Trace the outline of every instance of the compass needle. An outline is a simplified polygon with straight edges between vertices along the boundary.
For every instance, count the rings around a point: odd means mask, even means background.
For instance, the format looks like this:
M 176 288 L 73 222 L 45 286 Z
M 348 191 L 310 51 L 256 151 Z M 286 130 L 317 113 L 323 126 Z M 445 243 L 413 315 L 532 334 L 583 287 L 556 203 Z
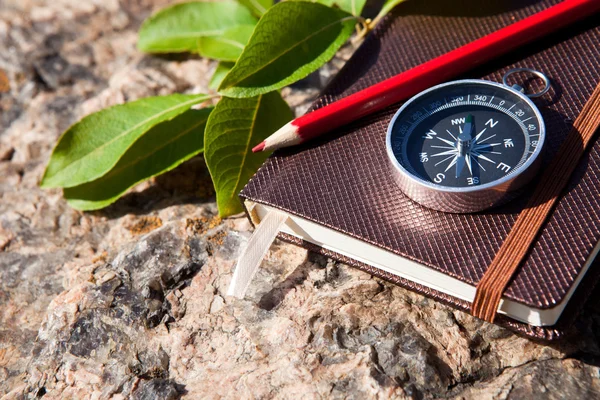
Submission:
M 455 178 L 459 178 L 461 174 L 463 169 L 466 162 L 466 157 L 461 155 L 457 157 L 456 165 L 456 169 Z
M 531 166 L 538 156 L 545 137 L 544 125 L 539 111 L 526 95 L 510 87 L 484 80 L 462 80 L 439 85 L 423 92 L 410 99 L 398 111 L 388 127 L 387 148 L 397 175 L 396 181 L 407 195 L 422 204 L 441 211 L 460 212 L 478 211 L 509 198 L 507 192 L 515 189 L 516 185 L 510 186 L 514 179 Z M 533 167 L 527 175 L 527 179 L 519 180 L 519 184 L 533 176 Z
M 474 122 L 474 118 L 472 114 L 469 114 L 464 120 L 465 122 L 464 129 L 461 128 L 456 142 L 458 154 L 456 165 L 455 178 L 458 179 L 461 174 L 465 164 L 465 158 L 469 155 L 472 145 L 473 145 L 472 134 Z

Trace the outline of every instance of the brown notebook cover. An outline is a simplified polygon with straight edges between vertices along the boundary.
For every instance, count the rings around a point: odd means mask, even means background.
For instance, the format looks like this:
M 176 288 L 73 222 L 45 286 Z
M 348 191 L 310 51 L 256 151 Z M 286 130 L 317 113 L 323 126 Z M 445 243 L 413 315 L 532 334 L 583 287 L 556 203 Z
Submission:
M 479 282 L 527 200 L 528 192 L 502 207 L 471 215 L 447 214 L 427 209 L 406 198 L 393 181 L 388 169 L 385 151 L 385 131 L 399 104 L 303 145 L 277 152 L 269 158 L 240 194 L 241 198 L 273 206 L 423 264 L 474 286 Z M 374 84 L 557 3 L 557 0 L 525 1 L 442 1 L 410 1 L 402 4 L 373 31 L 313 106 L 317 108 Z M 564 299 L 600 239 L 600 143 L 594 143 L 580 162 L 560 200 L 525 261 L 521 266 L 504 294 L 505 298 L 539 309 L 552 308 Z M 517 67 L 530 67 L 541 71 L 552 79 L 551 93 L 535 101 L 545 120 L 547 131 L 547 142 L 543 155 L 544 165 L 554 155 L 595 86 L 600 82 L 600 19 L 597 15 L 492 62 L 459 78 L 479 78 L 500 82 L 505 71 Z M 497 322 L 527 335 L 545 339 L 554 339 L 563 335 L 574 313 L 596 281 L 598 262 L 589 270 L 557 324 L 552 327 L 535 327 L 500 316 Z M 282 238 L 305 246 L 467 311 L 471 304 L 315 246 L 288 235 L 280 234 Z

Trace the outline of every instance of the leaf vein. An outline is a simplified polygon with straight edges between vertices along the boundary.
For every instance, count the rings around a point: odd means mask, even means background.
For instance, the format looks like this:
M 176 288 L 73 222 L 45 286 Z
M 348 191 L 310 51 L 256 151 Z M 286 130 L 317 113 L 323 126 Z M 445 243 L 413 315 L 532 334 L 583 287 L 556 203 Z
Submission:
M 188 133 L 202 125 L 206 123 L 206 119 L 199 121 L 199 123 L 195 124 L 166 141 L 162 143 L 157 147 L 153 149 L 155 151 L 146 153 L 142 156 L 137 158 L 131 162 L 123 165 L 110 171 L 110 175 L 114 175 L 129 167 L 138 163 L 143 160 L 148 158 L 153 155 L 160 150 L 166 147 Z
M 356 17 L 352 16 L 348 16 L 335 21 L 323 27 L 317 31 L 309 35 L 303 39 L 276 56 L 270 61 L 266 63 L 259 68 L 238 79 L 237 82 L 228 85 L 227 88 L 229 88 L 237 85 L 249 77 L 264 69 L 276 61 L 284 55 L 288 53 L 318 34 L 324 31 L 337 24 L 341 24 L 347 20 L 356 19 Z M 246 52 L 246 48 L 242 54 Z M 240 60 L 242 57 L 240 55 Z
M 98 152 L 112 143 L 124 136 L 127 135 L 136 129 L 151 121 L 178 108 L 182 108 L 188 105 L 192 105 L 201 101 L 202 101 L 202 98 L 196 98 L 186 102 L 180 103 L 165 110 L 158 114 L 152 116 L 143 120 L 137 124 L 118 135 L 87 153 L 69 163 L 66 167 L 70 167 L 77 163 L 81 162 L 81 160 L 93 154 Z
M 266 12 L 266 8 L 261 5 L 258 1 L 254 0 L 250 0 L 250 1 L 255 8 L 262 14 L 263 14 Z
M 236 188 L 238 187 L 246 161 L 247 156 L 250 150 L 250 146 L 252 141 L 256 120 L 263 96 L 264 95 L 259 95 L 257 101 L 255 111 L 253 115 L 252 121 L 252 125 L 250 127 L 249 133 L 241 165 L 240 171 L 237 178 L 236 182 L 231 193 L 229 197 L 230 199 L 234 196 L 236 192 Z

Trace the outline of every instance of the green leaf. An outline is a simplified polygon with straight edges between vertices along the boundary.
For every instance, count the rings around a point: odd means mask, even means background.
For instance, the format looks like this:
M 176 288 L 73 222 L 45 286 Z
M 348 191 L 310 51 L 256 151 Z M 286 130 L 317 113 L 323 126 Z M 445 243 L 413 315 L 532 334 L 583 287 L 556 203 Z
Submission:
M 388 14 L 394 7 L 407 0 L 386 0 L 383 5 L 381 11 L 380 9 L 379 15 L 384 15 Z
M 209 83 L 209 88 L 215 90 L 216 90 L 224 78 L 229 72 L 233 68 L 234 64 L 233 62 L 219 62 L 213 74 Z
M 252 97 L 279 89 L 305 77 L 320 67 L 334 56 L 336 52 L 352 34 L 357 18 L 341 10 L 330 8 L 320 4 L 298 1 L 278 3 L 267 11 L 259 21 L 250 40 L 233 68 L 221 83 L 219 90 L 223 95 L 231 97 Z
M 200 110 L 189 110 L 171 120 L 156 125 L 131 146 L 110 172 L 98 179 L 75 187 L 64 189 L 64 195 L 71 207 L 81 210 L 93 210 L 102 208 L 107 206 L 115 201 L 130 188 L 138 183 L 170 170 L 199 153 L 203 151 L 204 129 L 212 107 Z
M 366 0 L 335 0 L 333 5 L 336 5 L 342 9 L 347 11 L 356 16 L 360 16 L 366 3 Z
M 197 39 L 208 36 L 220 36 L 229 29 L 241 25 L 256 25 L 256 19 L 247 8 L 235 2 L 194 2 L 178 4 L 163 9 L 146 20 L 139 31 L 138 49 L 146 52 L 157 53 L 193 51 L 197 50 Z
M 161 122 L 169 120 L 184 112 L 194 105 L 206 100 L 211 97 L 203 94 L 193 95 L 183 95 L 176 94 L 168 96 L 154 97 L 142 99 L 129 103 L 108 108 L 87 116 L 64 132 L 53 151 L 52 155 L 43 177 L 41 186 L 46 188 L 57 187 L 73 187 L 96 179 L 104 175 L 112 168 L 131 145 L 150 128 Z
M 351 14 L 356 16 L 360 16 L 364 7 L 366 3 L 366 0 L 316 0 L 312 1 L 331 7 L 337 7 Z
M 205 135 L 205 159 L 215 187 L 219 214 L 223 217 L 242 212 L 242 207 L 238 197 L 238 193 L 264 161 L 268 154 L 251 152 L 252 148 L 294 117 L 286 102 L 277 91 L 252 98 L 240 99 L 226 97 L 221 99 L 208 119 Z
M 385 15 L 386 15 L 395 7 L 407 0 L 386 0 L 383 5 L 380 11 L 370 24 L 372 27 L 376 26 Z
M 234 61 L 238 59 L 250 37 L 254 29 L 254 25 L 240 25 L 227 30 L 220 36 L 210 36 L 199 38 L 197 50 L 201 56 L 217 60 L 228 61 Z
M 237 0 L 242 4 L 251 10 L 256 16 L 261 17 L 273 4 L 273 0 Z

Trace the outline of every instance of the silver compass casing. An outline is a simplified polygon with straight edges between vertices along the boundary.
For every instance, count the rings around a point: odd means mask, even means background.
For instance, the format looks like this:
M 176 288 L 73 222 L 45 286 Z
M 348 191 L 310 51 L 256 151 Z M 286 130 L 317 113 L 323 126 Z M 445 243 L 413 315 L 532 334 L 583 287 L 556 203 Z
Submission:
M 393 176 L 403 193 L 416 202 L 426 207 L 443 212 L 456 213 L 472 213 L 500 205 L 516 197 L 524 187 L 538 172 L 541 160 L 539 156 L 544 146 L 545 140 L 545 125 L 541 113 L 532 101 L 523 93 L 508 86 L 487 80 L 466 79 L 444 83 L 430 88 L 414 96 L 401 106 L 392 119 L 388 127 L 386 137 L 386 149 Z M 539 142 L 534 152 L 527 161 L 512 173 L 500 179 L 482 185 L 470 187 L 449 187 L 426 181 L 411 173 L 399 163 L 393 151 L 391 141 L 393 128 L 397 119 L 411 104 L 430 92 L 446 87 L 456 86 L 465 84 L 472 84 L 489 85 L 516 95 L 530 106 L 539 122 Z

